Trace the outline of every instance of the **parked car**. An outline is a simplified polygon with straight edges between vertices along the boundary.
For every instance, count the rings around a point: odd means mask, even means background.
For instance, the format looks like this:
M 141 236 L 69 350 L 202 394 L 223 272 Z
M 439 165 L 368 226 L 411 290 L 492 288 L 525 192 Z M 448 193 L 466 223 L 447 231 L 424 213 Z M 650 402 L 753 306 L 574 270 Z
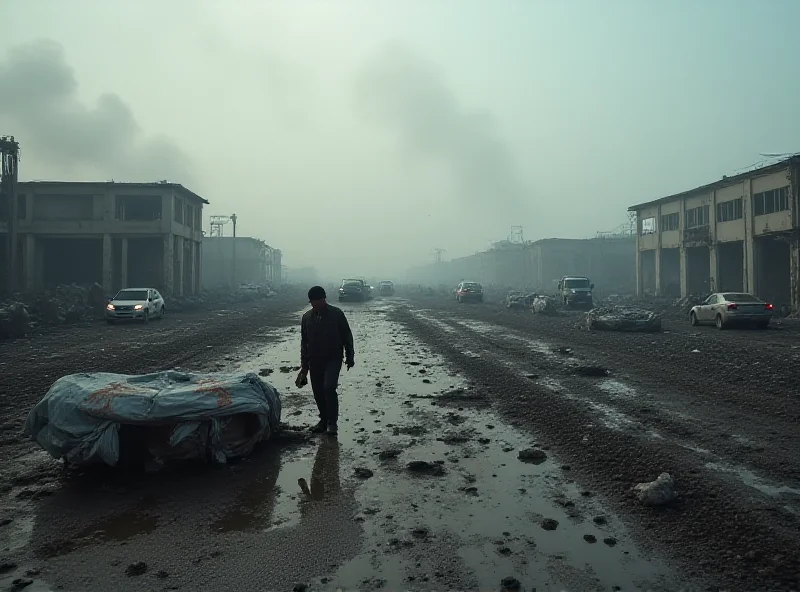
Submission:
M 384 280 L 379 283 L 379 295 L 384 296 L 393 296 L 395 292 L 393 282 L 388 280 Z
M 461 282 L 456 289 L 456 299 L 459 303 L 470 302 L 483 302 L 483 289 L 481 284 L 476 282 Z
M 592 290 L 594 289 L 594 285 L 588 278 L 579 276 L 564 276 L 558 282 L 557 289 L 561 300 L 565 307 L 569 308 L 576 307 L 593 308 L 593 303 Z
M 109 324 L 125 320 L 136 320 L 146 323 L 152 318 L 162 319 L 167 309 L 162 295 L 154 288 L 128 288 L 119 291 L 108 303 L 106 307 L 106 319 Z
M 737 324 L 741 325 L 748 324 L 763 329 L 768 327 L 774 312 L 774 305 L 764 301 L 750 294 L 734 292 L 712 293 L 702 304 L 692 307 L 689 314 L 691 324 L 695 326 L 702 324 L 715 324 L 719 330 Z
M 372 294 L 372 288 L 363 279 L 344 279 L 339 289 L 339 301 L 365 301 L 371 298 Z

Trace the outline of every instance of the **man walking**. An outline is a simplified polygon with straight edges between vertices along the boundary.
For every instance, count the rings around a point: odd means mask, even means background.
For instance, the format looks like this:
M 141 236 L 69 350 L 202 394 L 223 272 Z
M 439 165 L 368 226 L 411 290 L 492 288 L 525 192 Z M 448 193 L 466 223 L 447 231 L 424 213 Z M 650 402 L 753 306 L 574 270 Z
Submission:
M 343 360 L 348 370 L 354 366 L 354 349 L 352 333 L 347 320 L 342 310 L 327 303 L 325 290 L 320 286 L 313 286 L 308 293 L 308 298 L 312 308 L 303 315 L 301 322 L 301 369 L 296 382 L 299 387 L 306 384 L 309 377 L 321 420 L 311 430 L 316 433 L 326 432 L 335 436 L 338 432 L 338 395 L 336 391 Z

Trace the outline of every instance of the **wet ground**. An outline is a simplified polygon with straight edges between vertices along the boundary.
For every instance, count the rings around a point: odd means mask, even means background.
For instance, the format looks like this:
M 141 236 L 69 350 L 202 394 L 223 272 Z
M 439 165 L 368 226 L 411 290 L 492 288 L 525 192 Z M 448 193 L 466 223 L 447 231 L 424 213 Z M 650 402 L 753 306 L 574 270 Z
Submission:
M 737 419 L 737 431 L 723 439 L 726 406 L 714 412 L 686 404 L 678 373 L 663 382 L 677 388 L 669 399 L 651 387 L 649 370 L 622 367 L 626 349 L 596 351 L 571 334 L 573 319 L 536 321 L 487 306 L 456 307 L 446 300 L 388 300 L 344 306 L 357 340 L 357 366 L 342 374 L 340 435 L 337 439 L 290 430 L 243 461 L 219 470 L 195 465 L 141 476 L 108 471 L 66 477 L 54 461 L 20 440 L 17 431 L 23 410 L 42 395 L 53 378 L 69 371 L 96 369 L 135 372 L 171 366 L 208 370 L 249 370 L 264 373 L 283 395 L 283 420 L 296 428 L 316 421 L 311 390 L 293 387 L 298 355 L 297 302 L 276 300 L 264 308 L 228 310 L 213 317 L 173 317 L 154 333 L 137 333 L 141 358 L 124 365 L 134 346 L 111 328 L 87 328 L 83 340 L 73 335 L 3 345 L 6 363 L 35 352 L 41 370 L 32 384 L 9 409 L 0 528 L 0 588 L 32 583 L 23 589 L 104 590 L 290 590 L 301 584 L 313 589 L 499 589 L 502 578 L 515 577 L 526 590 L 702 590 L 718 584 L 729 589 L 793 589 L 797 551 L 800 492 L 790 455 L 798 434 L 784 433 L 780 417 L 772 427 L 786 438 L 774 445 L 779 460 L 765 461 L 757 450 L 767 419 L 756 414 L 752 429 Z M 675 475 L 681 498 L 668 510 L 644 509 L 628 492 L 633 483 L 654 479 L 663 469 Z M 99 342 L 112 358 L 85 358 Z M 534 463 L 518 459 L 520 450 L 537 449 Z M 3 374 L 5 400 L 11 398 L 13 379 Z M 718 429 L 709 433 L 709 417 L 717 416 Z M 299 480 L 308 482 L 310 493 L 303 493 Z M 663 364 L 651 355 L 648 364 Z

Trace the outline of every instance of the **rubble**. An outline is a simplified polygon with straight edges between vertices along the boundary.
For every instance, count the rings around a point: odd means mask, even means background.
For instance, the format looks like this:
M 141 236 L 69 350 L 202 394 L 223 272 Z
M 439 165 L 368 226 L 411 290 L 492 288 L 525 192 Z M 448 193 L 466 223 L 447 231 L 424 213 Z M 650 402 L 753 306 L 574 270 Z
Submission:
M 538 295 L 534 293 L 526 293 L 518 291 L 510 291 L 505 298 L 506 307 L 510 309 L 526 309 L 530 308 L 533 301 Z
M 549 296 L 537 295 L 534 299 L 532 303 L 533 312 L 540 314 L 553 315 L 557 314 L 556 302 L 555 299 Z
M 651 482 L 640 483 L 634 486 L 633 490 L 641 503 L 647 506 L 661 506 L 672 502 L 677 496 L 674 481 L 669 473 L 661 473 L 657 479 Z
M 587 330 L 621 331 L 626 332 L 661 332 L 661 315 L 647 309 L 625 306 L 607 306 L 594 309 L 586 314 Z
M 692 308 L 703 303 L 707 296 L 695 294 L 690 294 L 683 298 L 680 298 L 674 301 L 672 307 L 684 315 L 688 315 Z

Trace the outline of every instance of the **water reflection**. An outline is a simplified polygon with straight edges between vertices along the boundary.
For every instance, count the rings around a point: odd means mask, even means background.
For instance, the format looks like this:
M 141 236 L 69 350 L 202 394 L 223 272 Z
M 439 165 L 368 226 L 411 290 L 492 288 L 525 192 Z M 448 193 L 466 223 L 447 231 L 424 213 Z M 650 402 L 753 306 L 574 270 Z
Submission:
M 318 447 L 315 457 L 311 475 L 310 492 L 310 498 L 315 501 L 322 501 L 327 497 L 332 498 L 341 493 L 340 467 L 340 445 L 337 439 L 329 438 L 324 438 Z

